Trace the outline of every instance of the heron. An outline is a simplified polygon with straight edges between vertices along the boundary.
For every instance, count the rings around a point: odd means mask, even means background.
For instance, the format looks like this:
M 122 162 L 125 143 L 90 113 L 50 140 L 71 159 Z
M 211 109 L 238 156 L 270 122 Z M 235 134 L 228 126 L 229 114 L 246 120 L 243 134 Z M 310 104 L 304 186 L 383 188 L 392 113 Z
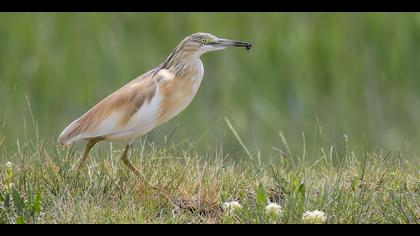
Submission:
M 219 38 L 211 34 L 202 32 L 189 35 L 177 45 L 163 63 L 141 75 L 106 97 L 65 128 L 59 136 L 57 141 L 62 145 L 67 146 L 79 141 L 86 141 L 84 152 L 78 167 L 77 174 L 82 169 L 92 148 L 100 141 L 122 141 L 126 144 L 120 160 L 137 176 L 141 176 L 140 172 L 128 159 L 127 154 L 135 139 L 144 135 L 173 118 L 184 110 L 191 102 L 195 96 L 203 79 L 204 69 L 200 56 L 207 52 L 219 50 L 231 47 L 243 47 L 249 50 L 252 45 L 245 42 Z

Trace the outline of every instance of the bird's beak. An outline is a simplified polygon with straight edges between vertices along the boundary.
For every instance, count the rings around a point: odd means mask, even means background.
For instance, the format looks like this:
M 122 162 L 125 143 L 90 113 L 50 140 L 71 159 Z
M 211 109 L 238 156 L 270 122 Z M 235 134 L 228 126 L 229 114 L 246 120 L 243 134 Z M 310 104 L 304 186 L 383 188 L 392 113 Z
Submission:
M 249 49 L 253 46 L 249 43 L 248 43 L 240 41 L 225 39 L 219 39 L 216 41 L 216 45 L 217 44 L 224 47 L 246 47 L 244 48 Z

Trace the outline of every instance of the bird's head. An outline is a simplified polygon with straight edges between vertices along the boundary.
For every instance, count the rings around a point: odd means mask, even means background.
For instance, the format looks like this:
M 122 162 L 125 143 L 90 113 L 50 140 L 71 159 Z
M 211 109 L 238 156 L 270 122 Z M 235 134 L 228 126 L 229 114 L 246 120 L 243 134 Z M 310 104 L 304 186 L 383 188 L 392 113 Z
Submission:
M 250 49 L 252 45 L 248 43 L 235 40 L 225 39 L 219 38 L 213 35 L 206 33 L 196 33 L 186 37 L 179 45 L 183 50 L 190 51 L 195 51 L 199 56 L 207 52 L 224 49 L 228 47 L 242 47 Z
M 248 43 L 239 41 L 226 39 L 222 39 L 210 34 L 206 33 L 196 33 L 186 37 L 172 52 L 168 57 L 163 65 L 165 67 L 171 67 L 178 64 L 183 61 L 188 60 L 199 57 L 203 54 L 207 52 L 224 49 L 228 47 L 243 47 L 247 49 L 250 49 L 252 45 Z

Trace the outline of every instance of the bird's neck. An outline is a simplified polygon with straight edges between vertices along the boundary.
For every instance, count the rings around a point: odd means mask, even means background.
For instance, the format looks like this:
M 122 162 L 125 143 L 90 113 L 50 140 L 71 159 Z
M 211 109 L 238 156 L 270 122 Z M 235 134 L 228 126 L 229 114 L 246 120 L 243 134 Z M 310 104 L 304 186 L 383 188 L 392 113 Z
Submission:
M 173 52 L 162 65 L 162 69 L 165 69 L 172 72 L 177 75 L 186 73 L 189 71 L 195 71 L 200 68 L 197 67 L 202 67 L 202 63 L 200 59 L 200 55 L 198 55 L 195 53 L 181 52 L 183 53 L 176 53 L 176 54 Z
M 197 50 L 193 49 L 189 49 L 185 47 L 182 46 L 184 45 L 179 45 L 179 46 L 175 48 L 165 61 L 162 66 L 162 68 L 166 69 L 170 69 L 180 65 L 184 66 L 195 65 L 199 60 L 201 63 L 200 58 L 201 55 Z

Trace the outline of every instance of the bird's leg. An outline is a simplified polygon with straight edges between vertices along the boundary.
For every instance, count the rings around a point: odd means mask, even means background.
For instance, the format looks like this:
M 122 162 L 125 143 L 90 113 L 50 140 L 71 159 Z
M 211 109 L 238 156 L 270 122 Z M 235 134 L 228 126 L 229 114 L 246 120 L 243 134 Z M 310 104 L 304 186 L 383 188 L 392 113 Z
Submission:
M 91 139 L 93 140 L 89 140 L 86 145 L 85 148 L 84 154 L 82 158 L 78 167 L 77 173 L 78 173 L 79 176 L 80 171 L 83 167 L 84 166 L 87 159 L 88 155 L 90 151 L 93 147 L 93 146 L 99 141 Z
M 121 157 L 121 158 L 125 165 L 129 167 L 138 177 L 142 177 L 142 176 L 139 170 L 128 160 L 127 155 L 129 148 L 130 150 L 131 144 L 127 144 L 125 148 L 124 152 Z

